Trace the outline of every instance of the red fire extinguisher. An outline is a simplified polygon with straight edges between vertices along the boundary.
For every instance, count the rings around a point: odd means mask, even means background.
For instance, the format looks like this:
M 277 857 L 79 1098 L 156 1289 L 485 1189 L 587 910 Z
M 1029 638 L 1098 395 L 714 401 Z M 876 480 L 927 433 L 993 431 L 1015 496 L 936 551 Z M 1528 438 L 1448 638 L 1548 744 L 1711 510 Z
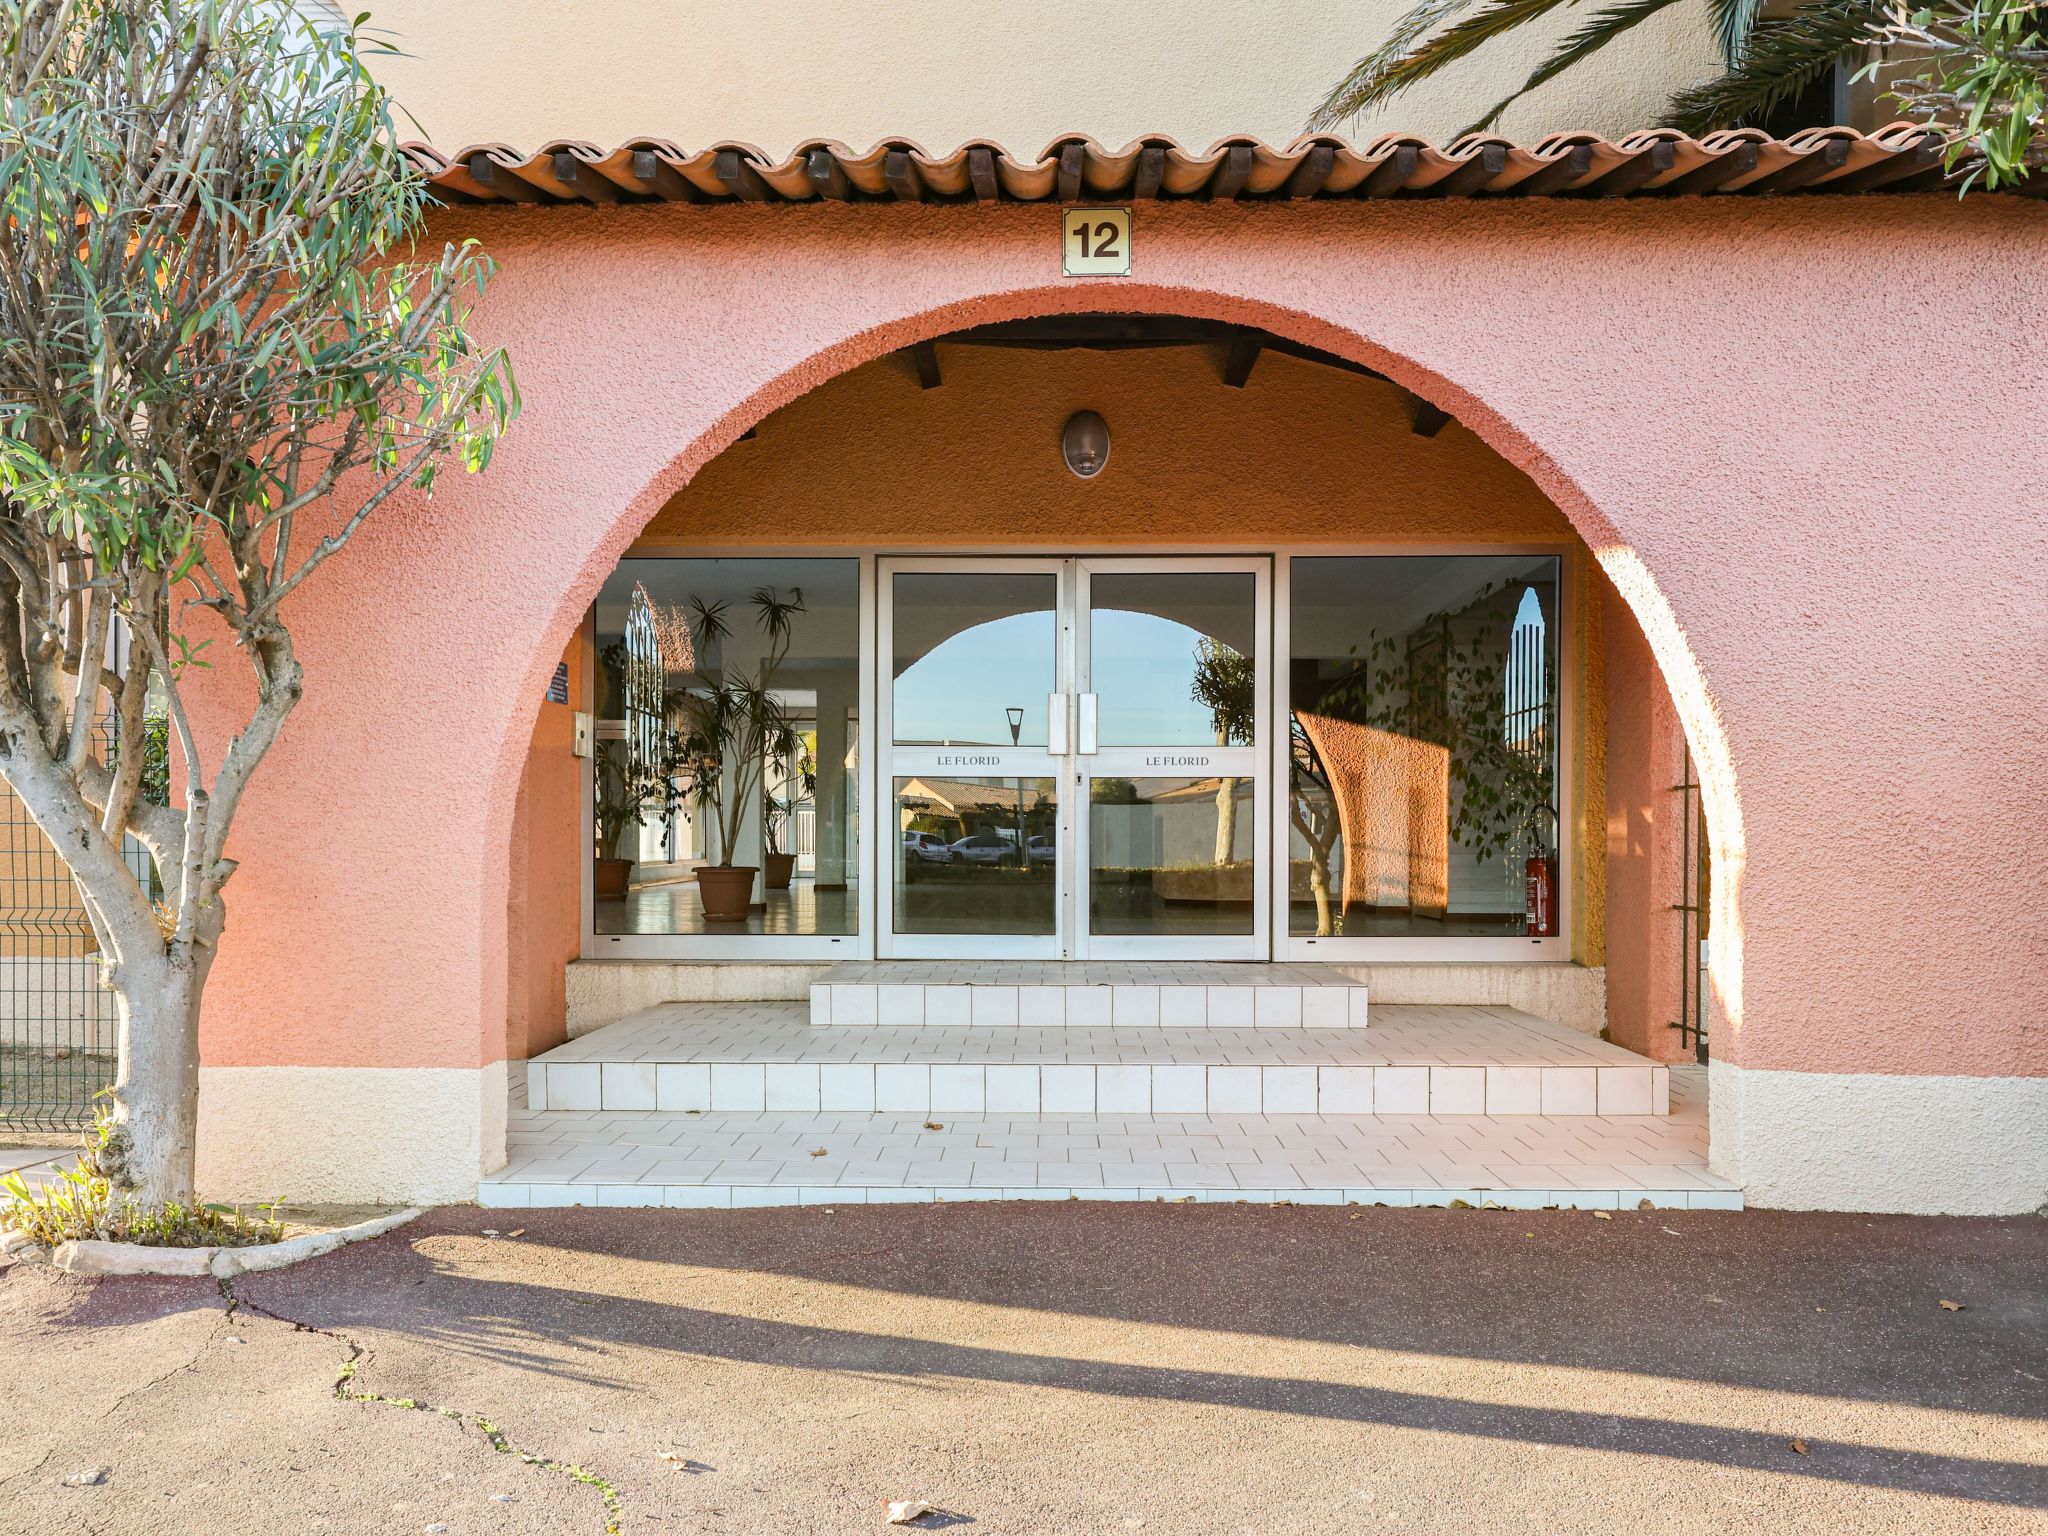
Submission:
M 1554 856 L 1539 853 L 1529 857 L 1525 863 L 1525 923 L 1527 937 L 1553 937 L 1557 934 L 1556 891 L 1557 862 Z

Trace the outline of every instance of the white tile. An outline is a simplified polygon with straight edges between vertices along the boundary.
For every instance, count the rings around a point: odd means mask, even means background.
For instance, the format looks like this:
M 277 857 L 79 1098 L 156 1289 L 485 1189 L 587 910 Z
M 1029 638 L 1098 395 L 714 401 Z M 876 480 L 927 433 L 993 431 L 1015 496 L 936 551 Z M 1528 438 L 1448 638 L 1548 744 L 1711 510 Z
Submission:
M 1261 1069 L 1254 1067 L 1213 1066 L 1208 1069 L 1208 1112 L 1212 1114 L 1261 1113 Z
M 1097 1112 L 1102 1114 L 1123 1113 L 1150 1114 L 1150 1069 L 1141 1064 L 1105 1064 L 1096 1068 Z
M 1295 986 L 1270 986 L 1253 989 L 1254 1003 L 1254 1026 L 1258 1028 L 1299 1028 L 1302 1024 L 1302 988 Z
M 1159 1022 L 1162 1026 L 1176 1028 L 1208 1028 L 1208 988 L 1196 985 L 1163 985 L 1158 988 L 1159 1004 Z
M 524 1208 L 531 1204 L 527 1185 L 520 1183 L 503 1183 L 487 1181 L 480 1184 L 478 1202 L 483 1208 Z
M 549 1107 L 546 1096 L 546 1084 L 547 1068 L 536 1065 L 529 1068 L 526 1078 L 527 1109 L 536 1112 L 545 1112 Z
M 1506 1115 L 1540 1115 L 1542 1111 L 1541 1068 L 1525 1066 L 1487 1066 L 1486 1071 L 1486 1113 L 1493 1116 Z
M 730 1206 L 735 1209 L 796 1206 L 800 1204 L 800 1189 L 792 1186 L 734 1186 L 730 1191 Z
M 770 1063 L 765 1066 L 764 1096 L 766 1111 L 816 1113 L 821 1107 L 821 1090 L 820 1067 L 814 1063 Z
M 1157 1027 L 1160 1022 L 1160 988 L 1152 985 L 1120 985 L 1112 988 L 1112 1024 L 1119 1028 L 1142 1027 Z
M 922 1026 L 925 1022 L 924 985 L 884 984 L 877 987 L 877 1022 L 893 1027 Z
M 1411 1115 L 1428 1113 L 1429 1068 L 1420 1066 L 1382 1066 L 1375 1069 L 1374 1093 L 1375 1113 L 1382 1115 Z
M 822 1111 L 872 1112 L 875 1108 L 875 1069 L 870 1063 L 824 1063 L 819 1066 L 820 1087 L 819 1104 Z
M 759 1112 L 765 1110 L 765 1075 L 763 1065 L 758 1063 L 712 1063 L 711 1068 L 711 1100 L 714 1111 Z
M 1066 989 L 1058 986 L 1027 985 L 1018 987 L 1018 1022 L 1022 1027 L 1057 1028 L 1066 1026 Z
M 832 1027 L 830 1002 L 833 989 L 829 985 L 815 984 L 810 989 L 810 1021 L 813 1027 L 822 1028 Z
M 1201 1114 L 1207 1112 L 1207 1095 L 1206 1068 L 1198 1064 L 1156 1064 L 1150 1067 L 1152 1114 Z
M 929 1107 L 929 1072 L 927 1066 L 886 1063 L 875 1067 L 875 1106 L 877 1111 L 927 1111 Z
M 877 1025 L 879 1019 L 877 987 L 871 984 L 836 984 L 830 1010 L 833 1028 L 847 1028 Z
M 726 1209 L 733 1205 L 733 1191 L 731 1187 L 669 1185 L 664 1188 L 664 1204 L 669 1208 Z
M 1039 1067 L 1032 1065 L 990 1064 L 984 1068 L 986 1112 L 991 1115 L 1005 1113 L 1036 1115 L 1039 1111 Z
M 1595 1068 L 1578 1068 L 1543 1067 L 1542 1072 L 1542 1114 L 1547 1115 L 1594 1115 L 1597 1111 L 1597 1090 Z
M 1694 1190 L 1687 1193 L 1688 1208 L 1698 1210 L 1742 1210 L 1744 1206 L 1743 1192 L 1736 1190 Z
M 601 1066 L 596 1063 L 565 1063 L 548 1065 L 548 1096 L 551 1110 L 596 1111 L 602 1109 Z
M 1261 1112 L 1267 1114 L 1313 1114 L 1317 1113 L 1316 1068 L 1309 1066 L 1263 1067 L 1261 1088 L 1262 1098 Z
M 1486 1111 L 1486 1078 L 1484 1068 L 1475 1066 L 1439 1066 L 1430 1067 L 1430 1113 L 1434 1115 L 1483 1115 Z
M 971 989 L 963 985 L 926 985 L 924 989 L 924 1016 L 927 1027 L 967 1027 L 971 1022 Z
M 1012 985 L 975 986 L 971 991 L 971 1022 L 974 1027 L 1016 1027 L 1019 1022 L 1019 988 Z
M 663 1185 L 607 1184 L 598 1186 L 597 1204 L 601 1207 L 628 1208 L 659 1207 L 663 1205 Z
M 1611 1190 L 1594 1190 L 1560 1189 L 1551 1191 L 1551 1198 L 1548 1203 L 1563 1209 L 1594 1210 L 1616 1210 L 1621 1208 L 1621 1202 L 1618 1192 Z
M 1668 1068 L 1658 1067 L 1652 1071 L 1652 1113 L 1661 1116 L 1670 1115 L 1670 1074 Z
M 1344 1028 L 1349 1026 L 1348 990 L 1340 987 L 1328 986 L 1311 986 L 1300 989 L 1302 1026 L 1306 1028 Z
M 594 1206 L 597 1202 L 595 1185 L 583 1184 L 535 1184 L 528 1185 L 529 1205 L 539 1208 L 577 1206 Z
M 662 1063 L 657 1068 L 657 1109 L 672 1112 L 710 1109 L 710 1069 L 706 1063 Z
M 1359 1029 L 1368 1028 L 1368 991 L 1363 985 L 1346 988 L 1349 1027 Z
M 1048 1115 L 1063 1113 L 1095 1113 L 1095 1067 L 1080 1065 L 1047 1065 L 1040 1068 L 1042 1111 Z
M 1208 988 L 1207 1007 L 1208 1027 L 1216 1029 L 1241 1029 L 1254 1027 L 1255 1019 L 1254 988 L 1239 986 L 1212 986 Z
M 827 1186 L 803 1186 L 799 1188 L 800 1205 L 807 1207 L 866 1204 L 866 1191 L 862 1189 Z
M 930 1108 L 932 1112 L 967 1113 L 982 1114 L 985 1104 L 984 1069 L 979 1065 L 959 1065 L 937 1064 L 930 1068 Z
M 1652 1073 L 1649 1067 L 1600 1067 L 1598 1071 L 1597 1103 L 1600 1116 L 1626 1116 L 1647 1115 L 1653 1112 L 1653 1096 Z
M 1369 1114 L 1374 1113 L 1373 1068 L 1362 1066 L 1325 1066 L 1319 1069 L 1319 1090 L 1318 1111 L 1324 1114 Z
M 1409 1207 L 1415 1205 L 1415 1190 L 1408 1188 L 1391 1187 L 1385 1188 L 1359 1188 L 1347 1187 L 1344 1192 L 1347 1204 L 1366 1205 L 1382 1205 L 1392 1207 Z
M 1109 1027 L 1112 1022 L 1112 991 L 1111 987 L 1090 985 L 1065 987 L 1066 1024 L 1069 1028 L 1091 1027 L 1098 1028 Z

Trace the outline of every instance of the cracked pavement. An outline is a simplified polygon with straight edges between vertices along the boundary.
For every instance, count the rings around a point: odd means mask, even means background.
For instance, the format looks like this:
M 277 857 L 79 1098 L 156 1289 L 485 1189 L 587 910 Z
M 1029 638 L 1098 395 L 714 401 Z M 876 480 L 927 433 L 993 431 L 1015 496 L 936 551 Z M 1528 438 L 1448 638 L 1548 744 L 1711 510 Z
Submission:
M 438 1210 L 396 1233 L 293 1269 L 234 1281 L 83 1280 L 21 1266 L 0 1269 L 0 1533 L 75 1532 L 603 1533 L 613 1485 L 621 1531 L 832 1533 L 882 1528 L 885 1499 L 924 1498 L 964 1533 L 1574 1530 L 2048 1532 L 2048 1223 L 1749 1213 L 1528 1213 L 1020 1203 L 746 1211 Z M 104 1486 L 63 1488 L 64 1474 L 108 1466 Z

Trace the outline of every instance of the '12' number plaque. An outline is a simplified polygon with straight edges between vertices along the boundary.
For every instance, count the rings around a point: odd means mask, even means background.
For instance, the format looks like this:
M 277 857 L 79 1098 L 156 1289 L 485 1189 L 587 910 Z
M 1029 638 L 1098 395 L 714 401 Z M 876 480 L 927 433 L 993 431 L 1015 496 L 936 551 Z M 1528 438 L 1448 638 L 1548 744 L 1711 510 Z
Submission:
M 1131 210 L 1127 207 L 1073 207 L 1063 210 L 1063 274 L 1070 276 L 1126 276 L 1131 274 Z

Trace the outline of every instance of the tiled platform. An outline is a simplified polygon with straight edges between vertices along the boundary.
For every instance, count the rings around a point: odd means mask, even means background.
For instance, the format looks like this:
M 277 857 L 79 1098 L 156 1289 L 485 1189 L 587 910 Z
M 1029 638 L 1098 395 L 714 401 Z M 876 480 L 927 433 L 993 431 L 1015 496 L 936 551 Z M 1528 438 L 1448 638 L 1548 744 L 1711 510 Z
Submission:
M 528 1073 L 529 1103 L 538 1110 L 1016 1114 L 1221 1114 L 1655 1116 L 1669 1111 L 1669 1070 L 1623 1049 L 1511 1009 L 1451 1006 L 1382 1006 L 1371 1031 L 1348 1028 L 1274 1030 L 1167 1026 L 1026 1026 L 989 1030 L 965 1026 L 816 1026 L 801 1004 L 669 1004 L 600 1029 L 534 1059 Z
M 489 1206 L 562 1205 L 733 1207 L 1002 1199 L 1182 1200 L 1606 1208 L 1740 1208 L 1741 1192 L 1708 1171 L 1704 1071 L 1673 1068 L 1670 1115 L 1442 1117 L 1423 1115 L 1300 1116 L 1281 1114 L 960 1115 L 945 1113 L 666 1113 L 658 1111 L 512 1111 L 509 1165 L 483 1181 L 480 1199 Z
M 1366 986 L 1328 966 L 1265 963 L 923 962 L 850 962 L 832 967 L 811 990 L 812 1022 L 820 1027 L 1139 1028 L 1366 1028 Z

